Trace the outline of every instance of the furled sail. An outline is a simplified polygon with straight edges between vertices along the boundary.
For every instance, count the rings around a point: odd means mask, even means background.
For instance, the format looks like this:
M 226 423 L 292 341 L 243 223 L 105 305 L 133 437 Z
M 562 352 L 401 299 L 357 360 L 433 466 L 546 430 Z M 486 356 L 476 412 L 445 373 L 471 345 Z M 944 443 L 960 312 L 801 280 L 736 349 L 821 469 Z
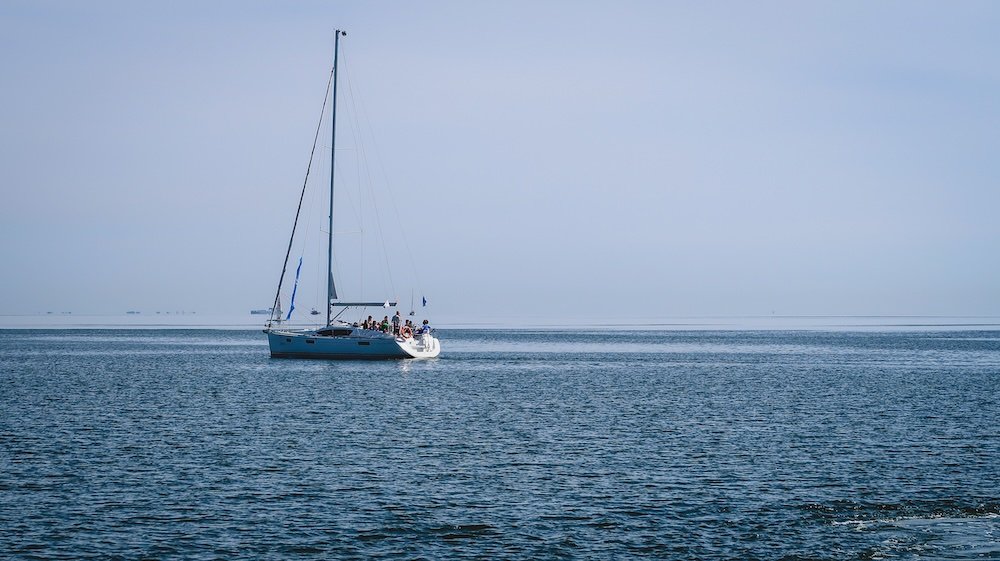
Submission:
M 329 284 L 328 282 L 329 291 L 328 300 L 332 301 L 333 300 L 337 299 L 337 294 L 332 273 L 331 271 L 329 274 Z
M 302 257 L 300 256 L 299 262 L 296 271 L 295 279 L 287 316 L 286 321 L 290 319 L 291 315 L 295 308 L 294 303 L 301 270 L 302 262 Z

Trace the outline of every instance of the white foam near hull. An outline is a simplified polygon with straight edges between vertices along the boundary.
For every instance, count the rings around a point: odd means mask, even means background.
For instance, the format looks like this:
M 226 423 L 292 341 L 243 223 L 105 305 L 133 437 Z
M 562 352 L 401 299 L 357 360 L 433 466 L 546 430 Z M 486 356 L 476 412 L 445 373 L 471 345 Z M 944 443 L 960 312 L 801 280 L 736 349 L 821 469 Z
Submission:
M 341 359 L 389 359 L 434 358 L 440 354 L 440 342 L 430 335 L 419 335 L 415 338 L 404 339 L 375 331 L 354 328 L 349 334 L 332 336 L 318 334 L 316 330 L 284 330 L 276 329 L 267 331 L 271 357 L 277 358 L 299 358 L 332 360 Z

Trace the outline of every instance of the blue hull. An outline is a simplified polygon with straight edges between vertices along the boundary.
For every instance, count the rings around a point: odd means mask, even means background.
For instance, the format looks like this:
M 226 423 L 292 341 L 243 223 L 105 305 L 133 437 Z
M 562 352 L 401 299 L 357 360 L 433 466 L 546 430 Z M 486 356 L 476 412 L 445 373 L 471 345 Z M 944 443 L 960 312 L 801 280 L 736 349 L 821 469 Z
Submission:
M 403 349 L 394 337 L 375 332 L 355 333 L 345 336 L 321 336 L 312 331 L 271 331 L 267 333 L 271 357 L 276 358 L 287 358 L 333 360 L 362 360 L 405 359 L 413 357 Z

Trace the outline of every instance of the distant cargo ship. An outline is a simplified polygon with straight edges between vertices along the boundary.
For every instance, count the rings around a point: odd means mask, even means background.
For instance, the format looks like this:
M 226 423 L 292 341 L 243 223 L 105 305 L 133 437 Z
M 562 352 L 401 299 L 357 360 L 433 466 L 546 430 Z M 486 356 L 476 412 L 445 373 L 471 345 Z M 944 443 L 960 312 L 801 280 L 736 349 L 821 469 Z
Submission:
M 273 312 L 273 308 L 269 308 L 267 309 L 255 309 L 250 311 L 251 316 L 252 315 L 269 315 Z

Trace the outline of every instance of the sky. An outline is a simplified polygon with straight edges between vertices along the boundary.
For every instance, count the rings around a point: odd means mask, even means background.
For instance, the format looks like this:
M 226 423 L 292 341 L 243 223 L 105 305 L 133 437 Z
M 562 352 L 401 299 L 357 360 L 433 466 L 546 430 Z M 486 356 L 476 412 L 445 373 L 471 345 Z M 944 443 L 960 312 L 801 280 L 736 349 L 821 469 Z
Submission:
M 337 221 L 338 282 L 347 290 L 366 284 L 364 298 L 429 299 L 426 313 L 452 323 L 503 322 L 656 321 L 674 317 L 764 315 L 1000 315 L 1000 104 L 1000 4 L 993 2 L 637 2 L 69 2 L 6 0 L 0 7 L 0 314 L 87 313 L 164 310 L 231 314 L 271 306 L 332 62 L 333 29 L 344 29 L 341 90 L 338 123 L 338 175 L 384 185 L 391 201 L 380 214 L 395 232 L 358 219 L 390 249 L 350 251 L 347 223 Z M 315 279 L 317 233 L 295 247 Z M 387 261 L 403 263 L 390 284 L 377 271 Z M 312 174 L 320 187 L 330 167 L 319 155 Z M 303 279 L 301 308 L 321 297 Z M 323 200 L 308 196 L 318 210 L 311 228 L 324 221 Z M 379 266 L 339 263 L 362 253 Z M 326 127 L 318 151 L 329 150 Z M 357 171 L 365 157 L 374 171 Z

